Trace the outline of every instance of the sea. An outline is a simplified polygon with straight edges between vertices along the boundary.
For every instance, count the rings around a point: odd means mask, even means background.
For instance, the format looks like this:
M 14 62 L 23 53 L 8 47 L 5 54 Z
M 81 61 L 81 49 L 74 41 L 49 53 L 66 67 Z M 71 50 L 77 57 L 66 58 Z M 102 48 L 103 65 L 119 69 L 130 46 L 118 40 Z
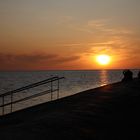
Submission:
M 99 87 L 109 84 L 118 82 L 122 80 L 123 76 L 123 70 L 54 70 L 52 71 L 22 71 L 0 72 L 0 94 L 6 93 L 6 92 L 14 90 L 28 85 L 34 83 L 50 78 L 56 76 L 61 77 L 65 77 L 64 79 L 60 80 L 59 91 L 59 98 L 61 98 L 75 94 L 76 94 L 82 91 Z M 47 102 L 58 99 L 57 92 L 55 92 L 51 95 L 47 94 L 37 97 L 24 101 L 18 102 L 12 105 L 12 110 L 12 111 L 16 111 L 22 109 L 42 103 Z M 12 100 L 15 101 L 28 96 L 43 92 L 50 88 L 50 84 L 45 84 L 47 85 L 44 85 L 27 90 L 20 92 L 15 93 Z M 11 106 L 9 105 L 8 105 L 4 107 L 4 113 L 6 114 L 11 112 Z M 4 99 L 4 104 L 9 103 L 11 98 L 10 96 L 6 96 Z M 133 73 L 133 77 L 137 77 L 138 70 L 131 70 Z M 54 82 L 53 84 L 54 88 L 54 90 L 57 85 L 58 84 Z M 0 105 L 2 105 L 3 101 L 2 97 L 1 99 L 0 97 Z M 2 114 L 3 107 L 0 107 L 0 114 Z

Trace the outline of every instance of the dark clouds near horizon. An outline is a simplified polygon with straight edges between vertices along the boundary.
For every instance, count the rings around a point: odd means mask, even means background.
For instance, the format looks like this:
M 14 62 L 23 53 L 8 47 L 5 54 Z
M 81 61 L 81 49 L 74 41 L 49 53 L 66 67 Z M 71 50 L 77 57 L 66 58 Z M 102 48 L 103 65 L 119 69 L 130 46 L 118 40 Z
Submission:
M 9 70 L 9 68 L 12 70 L 16 70 L 21 69 L 25 70 L 37 68 L 35 69 L 41 69 L 39 68 L 45 65 L 50 67 L 53 66 L 57 65 L 57 66 L 65 63 L 69 63 L 80 59 L 80 56 L 73 55 L 69 56 L 61 56 L 57 54 L 37 54 L 39 53 L 33 54 L 12 54 L 4 53 L 0 53 L 0 70 Z M 47 70 L 47 67 L 46 68 Z

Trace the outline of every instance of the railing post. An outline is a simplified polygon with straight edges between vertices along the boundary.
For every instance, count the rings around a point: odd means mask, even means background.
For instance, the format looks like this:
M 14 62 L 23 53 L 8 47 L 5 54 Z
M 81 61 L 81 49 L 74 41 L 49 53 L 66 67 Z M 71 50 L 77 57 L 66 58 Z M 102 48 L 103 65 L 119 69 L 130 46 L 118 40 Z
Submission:
M 13 110 L 13 93 L 11 93 L 11 114 Z
M 58 78 L 58 82 L 57 85 L 58 83 L 57 87 L 58 85 L 57 90 L 57 100 L 59 97 L 59 87 L 60 89 L 59 84 L 59 80 Z
M 53 81 L 51 79 L 51 101 L 53 97 L 52 91 L 53 93 Z
M 3 104 L 2 111 L 2 115 L 4 115 L 4 95 L 2 98 L 2 106 Z

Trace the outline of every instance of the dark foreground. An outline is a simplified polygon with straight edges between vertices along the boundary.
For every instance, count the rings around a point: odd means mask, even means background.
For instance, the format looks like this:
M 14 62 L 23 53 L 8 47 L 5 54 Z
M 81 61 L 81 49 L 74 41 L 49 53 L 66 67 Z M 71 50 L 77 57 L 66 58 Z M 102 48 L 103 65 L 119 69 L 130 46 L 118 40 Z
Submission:
M 82 140 L 86 139 L 99 140 L 109 140 L 107 139 L 115 140 L 124 140 L 129 138 L 134 139 L 140 139 L 140 80 L 136 79 L 131 82 L 122 83 L 118 83 L 110 85 L 95 89 L 93 89 L 68 97 L 52 102 L 44 104 L 13 113 L 2 118 L 0 118 L 0 139 L 5 140 L 15 140 L 34 139 L 43 140 L 41 139 L 50 140 L 64 139 L 69 140 Z

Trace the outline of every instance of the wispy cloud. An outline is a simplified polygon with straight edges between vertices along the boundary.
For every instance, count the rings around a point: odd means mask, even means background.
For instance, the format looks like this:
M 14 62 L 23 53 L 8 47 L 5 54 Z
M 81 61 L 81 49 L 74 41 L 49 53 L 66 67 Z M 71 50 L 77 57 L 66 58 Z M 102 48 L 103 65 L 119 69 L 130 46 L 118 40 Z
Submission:
M 56 60 L 62 63 L 68 62 L 75 61 L 80 59 L 80 56 L 63 56 L 65 57 L 61 57 L 58 59 Z
M 76 61 L 80 59 L 80 56 L 73 55 L 69 56 L 67 56 L 63 55 L 63 56 L 56 54 L 14 54 L 0 53 L 0 63 L 1 65 L 0 70 L 5 69 L 32 69 L 32 67 L 35 67 L 39 69 L 40 67 L 45 66 L 47 65 L 48 67 L 51 66 L 59 65 L 72 62 Z
M 0 56 L 0 61 L 7 63 L 19 62 L 23 63 L 21 62 L 36 63 L 37 63 L 44 60 L 51 60 L 59 56 L 55 54 L 19 54 L 21 55 L 17 54 L 7 54 L 1 53 Z
M 95 31 L 97 31 L 105 35 L 106 33 L 106 36 L 110 35 L 114 35 L 118 36 L 125 35 L 133 34 L 133 31 L 130 30 L 124 27 L 115 27 L 114 25 L 114 27 L 111 25 L 110 24 L 111 21 L 106 19 L 101 19 L 97 20 L 90 20 L 88 21 L 86 26 L 84 26 L 90 29 L 94 32 Z
M 67 24 L 71 24 L 72 21 L 73 23 L 74 18 L 71 16 L 58 16 L 60 17 L 56 17 L 56 21 L 58 21 L 56 23 L 61 25 L 64 24 L 62 25 L 66 24 L 69 25 Z
M 57 16 L 56 24 L 58 24 L 63 31 L 64 28 L 67 29 L 67 33 L 68 31 L 72 31 L 74 35 L 76 32 L 76 34 L 81 36 L 84 35 L 85 37 L 86 38 L 92 35 L 93 37 L 100 38 L 102 36 L 106 37 L 119 36 L 126 36 L 134 34 L 134 31 L 131 30 L 123 26 L 121 26 L 115 25 L 110 23 L 114 22 L 110 20 L 112 19 L 92 19 L 85 21 L 80 21 L 82 22 L 77 21 L 75 17 L 69 16 L 59 16 L 58 18 Z

